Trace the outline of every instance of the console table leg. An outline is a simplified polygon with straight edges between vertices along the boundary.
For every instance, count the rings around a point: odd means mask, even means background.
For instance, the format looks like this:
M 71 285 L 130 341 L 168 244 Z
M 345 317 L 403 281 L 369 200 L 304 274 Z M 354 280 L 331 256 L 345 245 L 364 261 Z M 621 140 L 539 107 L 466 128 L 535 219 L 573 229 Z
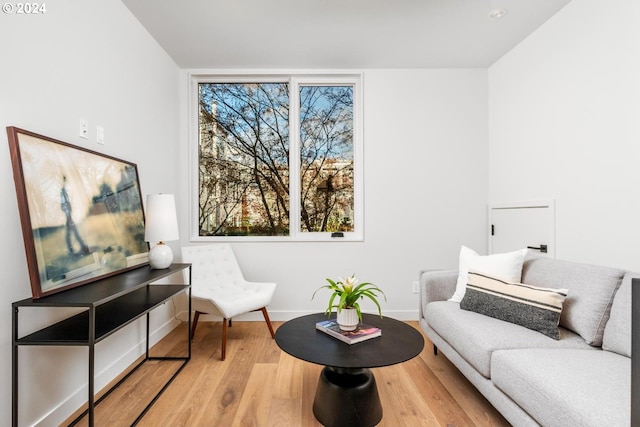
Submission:
M 18 425 L 18 346 L 17 342 L 18 338 L 18 307 L 13 306 L 12 329 L 12 426 L 17 427 Z
M 374 376 L 370 369 L 345 369 L 325 367 L 321 373 L 317 388 L 313 406 L 313 412 L 317 420 L 326 427 L 371 427 L 377 425 L 382 418 L 382 409 Z
M 91 307 L 89 310 L 89 320 L 88 343 L 88 354 L 89 352 L 88 361 L 89 366 L 88 379 L 88 423 L 89 427 L 94 427 L 94 398 L 95 377 L 94 379 L 95 369 L 95 308 Z

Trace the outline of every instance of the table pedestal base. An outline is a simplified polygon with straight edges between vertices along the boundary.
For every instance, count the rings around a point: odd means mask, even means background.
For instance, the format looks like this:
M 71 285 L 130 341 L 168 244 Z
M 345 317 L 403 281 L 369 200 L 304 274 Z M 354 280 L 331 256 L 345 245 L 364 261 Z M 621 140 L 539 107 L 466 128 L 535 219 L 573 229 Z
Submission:
M 382 409 L 374 376 L 370 369 L 351 369 L 333 368 L 328 366 L 323 368 L 319 380 L 313 406 L 313 412 L 317 420 L 326 427 L 372 427 L 379 423 L 382 418 Z

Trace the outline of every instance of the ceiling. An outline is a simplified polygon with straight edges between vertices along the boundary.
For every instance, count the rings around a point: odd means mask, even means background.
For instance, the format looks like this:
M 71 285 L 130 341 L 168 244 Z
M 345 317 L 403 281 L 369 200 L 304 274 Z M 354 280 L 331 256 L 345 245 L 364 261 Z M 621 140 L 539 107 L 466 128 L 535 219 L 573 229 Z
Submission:
M 487 68 L 567 4 L 571 0 L 177 0 L 121 0 L 181 68 L 303 68 L 310 69 L 387 68 Z M 499 19 L 489 18 L 490 11 L 504 8 L 507 14 Z

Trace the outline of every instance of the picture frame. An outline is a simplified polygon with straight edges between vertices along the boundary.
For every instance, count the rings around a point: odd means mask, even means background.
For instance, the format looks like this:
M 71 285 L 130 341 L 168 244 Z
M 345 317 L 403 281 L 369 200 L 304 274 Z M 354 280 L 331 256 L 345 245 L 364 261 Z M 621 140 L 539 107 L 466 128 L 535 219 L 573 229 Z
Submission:
M 144 212 L 136 164 L 15 127 L 9 126 L 7 132 L 22 231 L 33 298 L 36 299 L 82 285 L 147 264 L 149 247 L 144 238 Z

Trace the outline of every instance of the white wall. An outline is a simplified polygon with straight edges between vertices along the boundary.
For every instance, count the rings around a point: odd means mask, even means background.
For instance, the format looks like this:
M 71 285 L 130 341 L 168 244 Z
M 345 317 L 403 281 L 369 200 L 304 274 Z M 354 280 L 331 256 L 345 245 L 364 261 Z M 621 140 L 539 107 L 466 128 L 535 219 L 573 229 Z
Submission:
M 403 318 L 415 318 L 418 302 L 410 287 L 422 268 L 455 267 L 460 244 L 486 251 L 486 202 L 556 198 L 558 209 L 558 257 L 636 269 L 640 267 L 632 242 L 638 241 L 640 204 L 635 169 L 640 151 L 639 86 L 640 3 L 622 0 L 602 4 L 595 0 L 578 0 L 569 5 L 487 71 L 483 70 L 365 70 L 365 242 L 344 243 L 239 243 L 233 245 L 248 279 L 276 281 L 279 285 L 270 311 L 276 320 L 324 308 L 324 299 L 310 301 L 311 293 L 329 277 L 354 273 L 383 287 L 390 301 L 382 306 L 385 314 Z M 186 78 L 120 2 L 82 2 L 63 0 L 49 4 L 45 16 L 0 15 L 3 63 L 0 73 L 0 127 L 13 125 L 138 163 L 143 193 L 175 192 L 179 200 L 182 241 L 173 245 L 188 244 L 187 179 Z M 32 370 L 21 372 L 21 425 L 54 425 L 83 402 L 86 377 L 86 348 L 20 348 L 20 363 Z M 0 189 L 4 203 L 0 204 L 0 266 L 5 273 L 0 298 L 4 305 L 0 311 L 5 328 L 0 333 L 0 425 L 10 424 L 11 302 L 31 296 L 6 138 L 4 131 L 0 133 Z M 124 367 L 136 354 L 142 331 L 139 323 L 99 345 L 97 367 L 103 383 Z M 27 313 L 22 325 L 25 332 L 59 315 Z M 76 137 L 79 117 L 90 121 L 90 141 Z M 106 128 L 106 145 L 95 145 L 95 125 Z M 154 327 L 159 330 L 174 312 L 167 306 Z
M 11 425 L 11 302 L 31 296 L 5 127 L 15 126 L 130 161 L 138 164 L 143 195 L 152 192 L 175 192 L 177 173 L 174 161 L 178 154 L 178 68 L 135 19 L 120 1 L 59 1 L 47 3 L 46 14 L 38 16 L 0 14 L 0 33 L 2 60 L 0 71 L 0 186 L 0 233 L 3 243 L 0 247 L 0 270 L 4 273 L 0 291 L 0 318 L 3 326 L 0 330 L 0 425 Z M 31 425 L 39 421 L 44 425 L 57 425 L 86 400 L 87 349 L 66 347 L 20 347 L 20 425 Z M 98 387 L 126 367 L 137 355 L 144 332 L 141 322 L 127 327 L 127 332 L 115 335 L 97 346 Z M 21 334 L 66 313 L 36 313 L 32 310 L 21 310 Z M 169 305 L 155 316 L 152 330 L 169 325 L 174 310 Z M 79 117 L 87 119 L 90 126 L 89 141 L 77 137 Z M 96 125 L 105 127 L 106 144 L 102 146 L 96 144 Z
M 557 199 L 557 258 L 621 267 L 640 271 L 637 243 L 640 239 L 640 205 L 638 172 L 640 149 L 640 2 L 619 0 L 603 3 L 597 0 L 574 0 L 534 33 L 489 69 L 490 202 L 525 200 Z
M 313 291 L 324 284 L 326 277 L 336 278 L 354 273 L 362 280 L 373 282 L 385 291 L 389 301 L 382 306 L 383 314 L 403 319 L 417 319 L 418 296 L 412 293 L 412 282 L 417 281 L 420 269 L 455 267 L 460 245 L 465 244 L 482 251 L 486 250 L 486 206 L 488 181 L 487 94 L 487 70 L 365 70 L 364 77 L 365 140 L 364 144 L 365 242 L 281 243 L 234 243 L 233 247 L 247 278 L 251 280 L 276 282 L 278 287 L 269 311 L 272 319 L 285 320 L 300 314 L 325 310 L 328 294 L 320 294 L 311 302 Z M 188 194 L 188 146 L 182 145 L 182 194 Z M 187 136 L 187 74 L 183 72 L 183 134 Z M 183 244 L 196 244 L 188 242 L 188 208 L 184 205 L 181 212 Z
M 486 204 L 488 183 L 487 70 L 365 70 L 365 242 L 340 243 L 239 243 L 233 245 L 248 279 L 276 281 L 279 286 L 269 312 L 275 320 L 324 309 L 326 295 L 311 301 L 313 291 L 325 283 L 324 279 L 353 273 L 384 288 L 389 301 L 382 306 L 385 314 L 402 318 L 417 318 L 418 299 L 410 288 L 422 268 L 455 267 L 461 243 L 483 251 L 486 247 Z M 0 38 L 13 41 L 2 46 L 5 65 L 0 71 L 0 126 L 12 125 L 137 163 L 143 192 L 175 192 L 178 199 L 182 241 L 173 245 L 188 244 L 187 187 L 186 75 L 176 67 L 120 2 L 93 2 L 85 4 L 67 0 L 49 4 L 45 16 L 0 15 Z M 86 348 L 20 347 L 21 370 L 20 379 L 20 425 L 56 425 L 86 400 Z M 0 247 L 0 264 L 6 276 L 0 294 L 4 307 L 0 312 L 6 326 L 0 334 L 0 425 L 10 424 L 11 402 L 11 302 L 31 296 L 5 131 L 0 134 L 1 189 L 4 202 L 0 207 L 0 231 L 6 243 Z M 98 389 L 139 355 L 143 329 L 139 322 L 98 345 Z M 21 335 L 69 312 L 21 310 Z M 173 305 L 161 308 L 153 327 L 159 336 L 172 326 Z M 89 120 L 90 140 L 77 137 L 79 117 Z M 107 143 L 102 147 L 95 142 L 95 125 L 105 126 Z

